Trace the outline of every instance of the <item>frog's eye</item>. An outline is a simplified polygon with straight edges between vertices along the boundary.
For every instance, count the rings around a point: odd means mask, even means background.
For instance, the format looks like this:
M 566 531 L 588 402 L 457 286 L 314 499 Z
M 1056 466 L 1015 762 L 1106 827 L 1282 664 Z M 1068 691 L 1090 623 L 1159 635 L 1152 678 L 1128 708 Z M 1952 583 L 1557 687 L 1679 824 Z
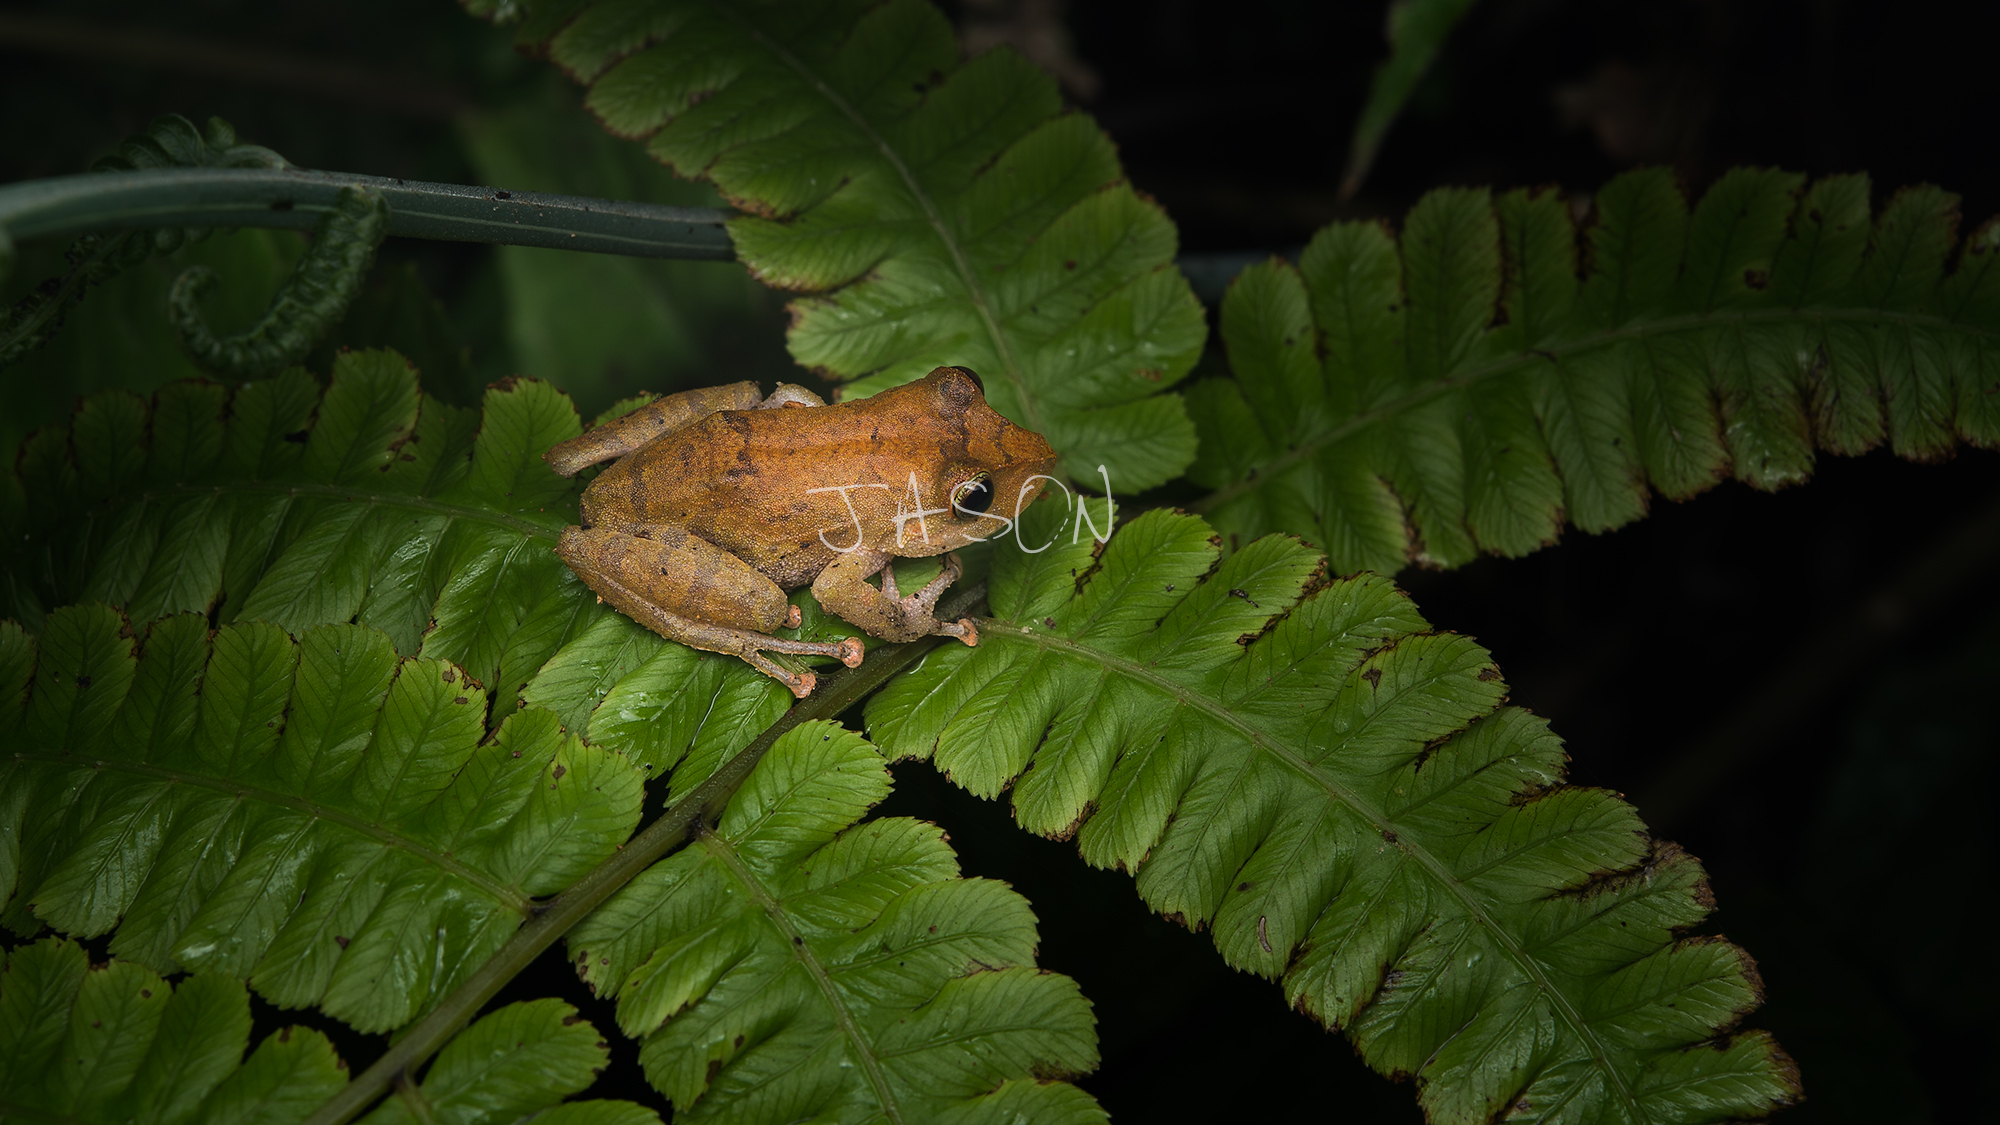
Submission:
M 954 512 L 961 516 L 985 514 L 993 503 L 994 493 L 990 483 L 990 474 L 982 471 L 957 486 L 952 492 L 952 507 Z

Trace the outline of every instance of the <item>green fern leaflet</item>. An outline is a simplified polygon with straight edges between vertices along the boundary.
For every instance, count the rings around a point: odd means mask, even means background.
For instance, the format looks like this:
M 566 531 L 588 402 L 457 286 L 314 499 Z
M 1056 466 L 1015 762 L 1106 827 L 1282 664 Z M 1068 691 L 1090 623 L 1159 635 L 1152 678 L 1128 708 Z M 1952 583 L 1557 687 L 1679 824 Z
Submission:
M 1581 234 L 1587 270 L 1578 277 L 1579 235 L 1567 205 L 1552 192 L 1448 190 L 1430 193 L 1411 211 L 1399 239 L 1375 223 L 1337 223 L 1314 238 L 1297 269 L 1278 262 L 1247 271 L 1226 298 L 1221 329 L 1237 379 L 1205 381 L 1188 391 L 1203 438 L 1190 478 L 1214 491 L 1197 507 L 1236 543 L 1279 529 L 1325 545 L 1336 570 L 1393 573 L 1411 561 L 1454 567 L 1485 551 L 1518 556 L 1555 541 L 1565 521 L 1599 533 L 1643 516 L 1650 491 L 1683 500 L 1730 476 L 1765 490 L 1805 481 L 1819 449 L 1850 456 L 1886 443 L 1900 456 L 1929 460 L 1948 456 L 1958 444 L 2000 446 L 2000 227 L 1985 225 L 1964 244 L 1950 273 L 1958 200 L 1930 186 L 1901 191 L 1870 221 L 1867 178 L 1837 175 L 1807 187 L 1796 174 L 1742 168 L 1722 176 L 1691 211 L 1668 171 L 1640 171 L 1616 178 L 1593 198 L 1594 220 Z
M 941 650 L 869 702 L 869 729 L 891 756 L 928 756 L 964 788 L 986 797 L 1008 789 L 1024 829 L 1077 840 L 1087 862 L 1131 870 L 1148 905 L 1191 926 L 1208 926 L 1230 965 L 1282 981 L 1288 1002 L 1346 1032 L 1377 1071 L 1416 1078 L 1427 1114 L 1436 1122 L 1716 1122 L 1759 1116 L 1797 1095 L 1792 1064 L 1765 1033 L 1730 1031 L 1760 1000 L 1749 956 L 1724 940 L 1677 937 L 1709 912 L 1705 878 L 1696 860 L 1648 835 L 1633 809 L 1611 793 L 1562 785 L 1563 749 L 1539 718 L 1504 704 L 1505 686 L 1486 653 L 1463 637 L 1433 631 L 1392 584 L 1373 576 L 1323 583 L 1320 557 L 1284 536 L 1260 539 L 1222 560 L 1214 534 L 1196 518 L 1153 511 L 1118 531 L 1096 559 L 1089 543 L 997 553 L 980 647 Z

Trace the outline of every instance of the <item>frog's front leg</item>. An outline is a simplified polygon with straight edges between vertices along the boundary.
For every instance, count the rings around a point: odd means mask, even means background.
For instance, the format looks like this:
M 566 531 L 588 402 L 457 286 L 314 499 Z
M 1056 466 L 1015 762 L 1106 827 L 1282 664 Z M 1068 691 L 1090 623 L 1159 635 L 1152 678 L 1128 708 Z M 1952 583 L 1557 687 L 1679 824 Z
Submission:
M 939 596 L 962 573 L 956 555 L 946 554 L 944 570 L 920 591 L 900 597 L 889 565 L 895 557 L 886 552 L 861 548 L 841 554 L 814 580 L 812 591 L 824 609 L 874 635 L 890 641 L 903 642 L 934 634 L 957 637 L 968 645 L 977 645 L 978 633 L 969 617 L 955 622 L 940 622 L 931 613 Z M 879 572 L 883 574 L 881 590 L 867 584 L 865 579 Z
M 851 667 L 859 663 L 864 649 L 858 637 L 823 643 L 785 640 L 768 635 L 771 628 L 799 625 L 799 612 L 775 583 L 733 555 L 680 527 L 655 525 L 621 529 L 566 527 L 555 549 L 562 559 L 600 598 L 668 639 L 701 649 L 736 656 L 785 684 L 801 699 L 812 692 L 817 678 L 811 673 L 792 673 L 761 654 L 771 652 L 835 656 Z

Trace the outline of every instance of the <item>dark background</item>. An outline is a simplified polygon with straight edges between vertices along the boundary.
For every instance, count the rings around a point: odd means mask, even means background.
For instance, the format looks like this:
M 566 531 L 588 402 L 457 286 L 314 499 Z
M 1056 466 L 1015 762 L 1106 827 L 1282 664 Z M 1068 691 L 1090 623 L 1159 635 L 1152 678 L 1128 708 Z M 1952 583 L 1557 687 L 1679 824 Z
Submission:
M 1605 537 L 1574 534 L 1552 551 L 1401 578 L 1433 623 L 1478 637 L 1506 670 L 1515 701 L 1550 717 L 1573 754 L 1573 781 L 1625 791 L 1657 830 L 1705 859 L 1720 907 L 1709 924 L 1759 957 L 1769 1001 L 1748 1023 L 1771 1029 L 1800 1063 L 1810 1100 L 1780 1121 L 1997 1121 L 1995 1043 L 1995 687 L 2000 684 L 2000 456 L 1974 450 L 1941 465 L 1826 457 L 1812 485 L 1769 496 L 1732 483 Z M 1487 0 L 1469 15 L 1389 136 L 1359 196 L 1337 197 L 1349 131 L 1383 47 L 1383 2 L 1038 2 L 970 0 L 947 8 L 972 36 L 1069 45 L 1041 56 L 1117 142 L 1133 183 L 1162 202 L 1204 262 L 1296 250 L 1321 224 L 1348 217 L 1396 217 L 1433 186 L 1555 184 L 1585 194 L 1626 167 L 1670 163 L 1693 191 L 1737 163 L 1873 175 L 1878 202 L 1899 185 L 1930 181 L 1962 194 L 1968 227 L 2000 210 L 1989 60 L 2000 16 L 1991 5 L 1713 0 Z M 84 2 L 0 5 L 0 182 L 77 171 L 159 112 L 222 116 L 302 166 L 691 203 L 704 200 L 596 131 L 567 85 L 447 2 Z M 1002 807 L 964 797 L 923 765 L 903 764 L 887 810 L 940 821 L 972 873 L 1004 878 L 1031 898 L 1044 922 L 1043 964 L 1076 977 L 1098 1006 L 1105 1066 L 1085 1083 L 1121 1121 L 1281 1118 L 1418 1121 L 1411 1093 L 1369 1074 L 1340 1038 L 1287 1011 L 1275 986 L 1225 969 L 1201 936 L 1147 915 L 1125 876 L 1084 869 L 1071 848 L 1014 831 Z M 483 382 L 518 371 L 563 382 L 588 413 L 635 389 L 786 376 L 781 307 L 726 264 L 555 265 L 472 246 L 391 242 L 340 344 L 394 343 L 419 356 L 428 384 L 468 402 Z M 556 955 L 516 983 L 514 997 L 564 992 L 612 1039 L 614 1066 L 594 1093 L 662 1103 L 637 1081 L 633 1050 Z M 0 430 L 8 441 L 67 410 L 72 381 L 52 384 L 29 365 L 0 373 Z M 160 371 L 99 365 L 90 385 L 152 386 Z M 11 301 L 39 278 L 30 246 L 0 296 Z M 378 1048 L 343 1033 L 342 1049 L 357 1068 Z M 591 271 L 574 285 L 545 280 L 562 268 Z M 260 1009 L 260 1030 L 301 1018 Z

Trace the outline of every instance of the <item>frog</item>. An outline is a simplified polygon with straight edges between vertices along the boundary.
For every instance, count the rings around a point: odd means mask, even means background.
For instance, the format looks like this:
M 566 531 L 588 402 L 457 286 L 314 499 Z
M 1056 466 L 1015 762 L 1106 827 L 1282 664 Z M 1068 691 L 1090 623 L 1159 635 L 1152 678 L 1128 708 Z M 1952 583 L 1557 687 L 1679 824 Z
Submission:
M 979 633 L 971 617 L 942 622 L 934 614 L 937 600 L 964 572 L 957 550 L 1008 530 L 1015 515 L 1040 494 L 1057 459 L 1047 439 L 1010 421 L 986 403 L 980 377 L 963 366 L 939 366 L 920 379 L 856 400 L 831 404 L 803 386 L 782 383 L 767 397 L 754 380 L 669 394 L 547 450 L 543 460 L 562 477 L 610 460 L 581 495 L 578 524 L 564 528 L 554 549 L 563 562 L 603 601 L 670 641 L 740 658 L 805 699 L 817 686 L 814 672 L 789 670 L 766 653 L 830 656 L 853 668 L 865 653 L 860 638 L 808 642 L 772 636 L 773 628 L 799 626 L 803 617 L 786 592 L 808 586 L 821 608 L 873 636 L 896 643 L 939 634 L 976 646 Z M 897 588 L 893 560 L 944 555 L 940 573 L 912 593 Z

